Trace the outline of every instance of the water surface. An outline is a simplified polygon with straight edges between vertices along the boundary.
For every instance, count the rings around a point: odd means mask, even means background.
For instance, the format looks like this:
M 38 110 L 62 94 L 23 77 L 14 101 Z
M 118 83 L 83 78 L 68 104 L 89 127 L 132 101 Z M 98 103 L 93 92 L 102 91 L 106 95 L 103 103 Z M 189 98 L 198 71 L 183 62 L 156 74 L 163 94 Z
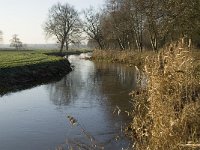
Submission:
M 129 102 L 130 98 L 128 94 L 135 88 L 135 78 L 133 69 L 124 65 L 97 63 L 88 60 L 84 60 L 77 56 L 70 56 L 69 59 L 74 66 L 74 70 L 66 76 L 60 81 L 39 86 L 30 89 L 8 94 L 0 98 L 0 150 L 53 150 L 60 145 L 62 146 L 71 145 L 78 143 L 90 144 L 90 140 L 83 133 L 82 129 L 94 137 L 97 143 L 104 146 L 108 150 L 119 150 L 128 146 L 129 142 L 127 139 L 121 139 L 116 141 L 115 137 L 120 134 L 122 122 L 126 122 L 128 118 L 125 113 L 119 116 L 112 114 L 117 105 L 123 110 L 129 110 L 131 106 Z M 69 122 L 67 118 L 68 115 L 72 116 L 77 119 L 80 126 L 72 126 Z

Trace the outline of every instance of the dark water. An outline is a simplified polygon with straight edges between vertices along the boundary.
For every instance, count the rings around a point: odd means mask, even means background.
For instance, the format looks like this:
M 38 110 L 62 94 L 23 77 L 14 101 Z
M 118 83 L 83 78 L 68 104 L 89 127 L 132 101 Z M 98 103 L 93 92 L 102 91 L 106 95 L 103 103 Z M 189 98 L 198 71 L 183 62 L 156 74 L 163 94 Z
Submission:
M 70 60 L 75 67 L 73 71 L 58 82 L 45 85 L 38 86 L 34 88 L 14 93 L 9 94 L 0 98 L 0 150 L 53 150 L 60 145 L 66 148 L 68 144 L 72 146 L 82 143 L 81 145 L 91 145 L 88 134 L 94 136 L 96 145 L 102 145 L 109 150 L 120 150 L 127 147 L 129 143 L 127 139 L 121 138 L 116 142 L 115 136 L 120 135 L 120 131 L 122 123 L 127 121 L 128 117 L 123 113 L 119 116 L 112 113 L 117 105 L 123 110 L 127 110 L 130 109 L 130 98 L 128 94 L 135 88 L 135 80 L 133 68 L 127 67 L 122 65 L 99 63 L 95 63 L 91 61 L 81 59 L 77 56 L 70 56 Z M 72 116 L 78 120 L 79 126 L 72 126 L 69 122 L 67 118 L 68 115 Z

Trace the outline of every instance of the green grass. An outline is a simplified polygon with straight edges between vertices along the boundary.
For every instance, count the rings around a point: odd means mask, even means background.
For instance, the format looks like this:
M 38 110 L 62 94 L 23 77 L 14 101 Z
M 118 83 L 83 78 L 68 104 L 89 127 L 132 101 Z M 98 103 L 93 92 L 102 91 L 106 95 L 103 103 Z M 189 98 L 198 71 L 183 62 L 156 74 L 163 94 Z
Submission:
M 62 57 L 59 57 L 47 55 L 42 53 L 43 52 L 38 51 L 34 52 L 35 51 L 0 51 L 0 68 L 10 68 L 20 66 L 31 65 L 41 63 L 47 62 L 58 61 L 62 59 Z

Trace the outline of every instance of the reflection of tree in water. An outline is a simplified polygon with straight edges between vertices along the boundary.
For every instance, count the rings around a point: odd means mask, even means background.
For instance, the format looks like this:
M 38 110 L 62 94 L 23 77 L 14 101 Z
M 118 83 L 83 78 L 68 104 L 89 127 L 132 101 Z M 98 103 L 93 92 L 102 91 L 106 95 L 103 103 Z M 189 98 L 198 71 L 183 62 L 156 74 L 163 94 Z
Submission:
M 125 88 L 135 88 L 136 86 L 135 76 L 134 69 L 126 66 L 124 65 L 116 64 L 98 63 L 96 65 L 97 74 L 98 72 L 97 76 L 100 76 L 106 80 L 107 82 L 103 84 L 109 84 L 109 83 L 113 84 L 114 83 L 118 83 L 122 89 Z
M 62 79 L 62 80 L 53 84 L 51 84 L 47 85 L 47 89 L 49 90 L 50 96 L 50 100 L 56 105 L 68 105 L 72 102 L 74 102 L 82 96 L 87 94 L 86 92 L 90 93 L 94 91 L 95 89 L 93 86 L 95 81 L 94 74 L 94 65 L 92 62 L 83 60 L 79 60 L 74 64 L 75 66 L 75 70 L 73 71 Z
M 128 120 L 127 115 L 120 115 L 120 117 L 113 116 L 114 107 L 119 106 L 123 110 L 127 110 L 130 105 L 128 101 L 130 98 L 128 94 L 133 90 L 135 86 L 134 69 L 123 65 L 100 63 L 95 64 L 92 62 L 84 60 L 77 60 L 74 62 L 72 62 L 76 69 L 69 74 L 65 78 L 58 82 L 47 86 L 50 94 L 50 100 L 56 105 L 70 105 L 70 109 L 72 106 L 72 110 L 70 110 L 70 114 L 78 120 L 82 120 L 82 125 L 86 126 L 86 130 L 91 131 L 92 136 L 104 139 L 106 146 L 112 145 L 115 141 L 116 134 L 119 134 L 122 123 Z M 77 117 L 76 114 L 78 114 L 81 113 L 81 115 Z M 99 123 L 97 124 L 92 120 L 95 120 Z M 99 120 L 103 123 L 101 124 L 96 120 Z M 80 112 L 76 112 L 80 110 Z
M 125 111 L 129 111 L 131 110 L 131 106 L 130 102 L 131 98 L 129 94 L 132 90 L 136 88 L 136 81 L 135 72 L 134 68 L 131 68 L 124 65 L 116 64 L 108 64 L 104 63 L 96 63 L 96 76 L 99 82 L 100 80 L 101 82 L 101 86 L 99 86 L 100 94 L 101 92 L 104 96 L 105 94 L 106 99 L 102 99 L 102 103 L 104 104 L 105 112 L 104 112 L 107 118 L 111 124 L 110 125 L 114 130 L 115 128 L 115 136 L 116 134 L 120 137 L 117 143 L 122 143 L 127 140 L 124 136 L 125 135 L 119 131 L 121 131 L 121 127 L 125 125 L 125 123 L 128 123 L 131 118 L 129 118 L 127 113 L 125 113 Z M 113 139 L 111 135 L 111 138 L 107 141 L 105 146 L 107 146 L 111 145 L 116 142 L 115 137 L 113 134 Z M 118 117 L 115 113 L 114 115 L 113 113 L 116 108 L 117 105 L 121 111 L 120 115 Z M 127 141 L 127 145 L 125 146 L 128 146 L 128 141 Z
M 97 63 L 95 64 L 89 61 L 83 60 L 77 60 L 74 62 L 75 70 L 69 74 L 59 82 L 47 85 L 47 89 L 49 90 L 50 96 L 50 100 L 56 105 L 69 105 L 70 103 L 82 98 L 85 102 L 92 101 L 89 103 L 94 103 L 98 99 L 102 104 L 110 106 L 113 108 L 117 105 L 121 108 L 125 107 L 124 109 L 131 105 L 129 103 L 130 98 L 128 94 L 135 88 L 136 83 L 135 85 L 134 69 L 123 65 L 110 64 L 102 63 Z M 106 97 L 106 101 L 102 100 Z
M 47 86 L 48 91 L 49 89 L 50 96 L 50 100 L 56 105 L 67 105 L 74 100 L 75 100 L 78 95 L 78 93 L 80 86 L 78 85 L 79 83 L 73 80 L 74 79 L 69 76 L 65 76 L 61 81 L 48 85 Z
M 121 109 L 126 110 L 130 108 L 130 104 L 129 102 L 130 98 L 129 94 L 132 90 L 136 88 L 136 81 L 135 77 L 134 68 L 131 68 L 124 65 L 117 64 L 112 64 L 98 63 L 97 65 L 96 63 L 97 72 L 97 76 L 100 76 L 97 78 L 101 78 L 102 85 L 101 86 L 101 92 L 105 94 L 103 95 L 106 95 L 108 100 L 106 101 L 111 107 L 119 106 Z

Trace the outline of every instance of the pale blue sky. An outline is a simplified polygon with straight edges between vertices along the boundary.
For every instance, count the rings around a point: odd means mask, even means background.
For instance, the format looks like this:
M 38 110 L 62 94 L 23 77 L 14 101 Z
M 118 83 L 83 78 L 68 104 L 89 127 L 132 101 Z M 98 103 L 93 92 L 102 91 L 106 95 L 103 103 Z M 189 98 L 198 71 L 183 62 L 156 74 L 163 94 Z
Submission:
M 9 41 L 12 37 L 13 34 L 18 34 L 22 42 L 27 44 L 34 43 L 32 44 L 48 43 L 52 43 L 52 41 L 50 40 L 46 41 L 42 27 L 42 25 L 45 21 L 46 20 L 49 8 L 54 4 L 58 2 L 62 3 L 67 2 L 72 5 L 78 10 L 80 11 L 91 6 L 97 7 L 97 8 L 101 6 L 103 4 L 104 0 L 0 0 L 0 28 L 3 32 L 3 39 L 4 37 L 3 43 L 5 44 L 9 43 Z

